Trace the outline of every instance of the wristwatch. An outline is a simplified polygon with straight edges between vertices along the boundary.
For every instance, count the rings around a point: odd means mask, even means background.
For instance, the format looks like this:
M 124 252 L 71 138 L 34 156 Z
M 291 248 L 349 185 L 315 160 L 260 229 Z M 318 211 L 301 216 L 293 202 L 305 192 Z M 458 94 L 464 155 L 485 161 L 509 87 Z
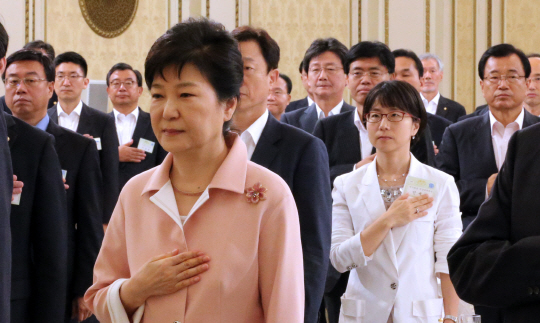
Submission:
M 443 319 L 443 321 L 448 319 L 454 321 L 452 322 L 457 323 L 458 318 L 455 316 L 449 315 L 445 315 Z

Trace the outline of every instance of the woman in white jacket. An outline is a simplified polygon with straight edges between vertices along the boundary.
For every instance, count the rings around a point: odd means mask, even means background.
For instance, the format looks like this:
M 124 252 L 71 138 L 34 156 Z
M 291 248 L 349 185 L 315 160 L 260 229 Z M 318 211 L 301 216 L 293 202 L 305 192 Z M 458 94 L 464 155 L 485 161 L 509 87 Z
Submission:
M 459 206 L 459 194 L 453 178 L 442 172 L 419 162 L 410 152 L 410 145 L 416 141 L 424 129 L 427 121 L 427 115 L 418 92 L 409 84 L 398 81 L 381 82 L 369 92 L 365 102 L 363 120 L 368 132 L 370 141 L 378 151 L 374 161 L 336 179 L 333 194 L 333 220 L 332 241 L 330 258 L 333 265 L 340 272 L 351 271 L 346 291 L 342 298 L 339 323 L 385 323 L 389 322 L 400 323 L 418 322 L 435 323 L 445 314 L 444 323 L 453 323 L 456 319 L 459 301 L 449 277 L 446 257 L 449 250 L 461 234 L 462 228 Z M 402 193 L 407 179 L 416 180 L 419 186 L 425 185 L 430 193 L 414 197 Z M 437 276 L 441 279 L 442 298 L 438 291 Z

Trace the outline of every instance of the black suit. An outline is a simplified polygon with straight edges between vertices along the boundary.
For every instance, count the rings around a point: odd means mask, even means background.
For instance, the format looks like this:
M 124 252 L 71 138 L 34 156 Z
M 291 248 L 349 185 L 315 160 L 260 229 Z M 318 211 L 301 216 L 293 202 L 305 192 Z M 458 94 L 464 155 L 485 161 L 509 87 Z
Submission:
M 460 117 L 458 121 L 460 121 L 473 117 L 486 114 L 489 111 L 488 106 L 486 103 L 485 105 L 481 105 L 476 108 L 475 111 L 470 114 Z
M 12 112 L 7 105 L 5 100 L 5 96 L 1 96 L 3 97 L 0 97 L 0 114 L 3 111 L 10 115 L 12 115 Z
M 315 103 L 310 106 L 299 109 L 294 111 L 283 114 L 280 120 L 282 122 L 294 126 L 303 130 L 309 133 L 313 133 L 316 124 L 319 119 Z M 342 107 L 340 113 L 343 113 L 349 111 L 356 110 L 356 108 L 344 102 Z
M 0 109 L 0 322 L 9 322 L 10 299 L 11 285 L 11 236 L 10 223 L 11 201 L 13 186 L 12 167 L 11 156 L 9 148 L 8 137 L 4 114 Z
M 332 209 L 327 153 L 323 143 L 318 139 L 294 127 L 280 123 L 270 114 L 269 117 L 251 158 L 252 161 L 278 174 L 289 185 L 298 208 L 304 263 L 305 302 L 305 323 L 312 323 L 317 321 L 317 315 L 324 291 L 324 283 L 329 262 L 329 255 L 331 235 L 331 215 Z
M 427 119 L 431 137 L 433 141 L 437 147 L 441 144 L 444 132 L 448 126 L 452 124 L 451 122 L 444 118 L 437 115 L 434 115 L 430 113 L 427 113 Z
M 145 152 L 147 157 L 139 163 L 131 162 L 119 162 L 119 177 L 120 191 L 128 181 L 134 176 L 154 167 L 162 163 L 163 159 L 166 157 L 167 153 L 158 142 L 151 125 L 150 114 L 137 107 L 139 109 L 139 113 L 134 131 L 132 136 L 133 142 L 132 147 L 138 147 L 139 141 L 142 138 L 151 141 L 155 143 L 154 149 L 152 153 Z M 111 112 L 110 114 L 114 119 L 114 112 Z
M 80 134 L 88 134 L 95 138 L 100 138 L 102 148 L 99 152 L 103 184 L 103 223 L 108 223 L 118 199 L 119 193 L 119 183 L 118 170 L 119 166 L 118 141 L 115 125 L 114 118 L 107 114 L 89 107 L 83 103 L 83 105 L 77 130 L 76 132 Z M 47 111 L 53 122 L 58 123 L 57 105 Z
M 445 132 L 442 144 L 439 148 L 439 153 L 436 158 L 438 168 L 454 177 L 460 193 L 460 208 L 462 213 L 463 225 L 465 229 L 477 215 L 479 207 L 485 200 L 487 179 L 493 174 L 498 173 L 492 142 L 489 114 L 470 118 L 452 125 Z M 525 114 L 523 122 L 523 128 L 527 127 L 540 121 L 538 117 L 532 115 L 525 110 Z
M 460 298 L 472 304 L 499 308 L 505 323 L 538 322 L 540 315 L 540 221 L 539 213 L 540 203 L 538 196 L 540 172 L 540 147 L 537 140 L 540 136 L 540 125 L 534 125 L 513 135 L 509 143 L 505 162 L 496 180 L 489 198 L 480 208 L 476 218 L 449 252 L 448 261 L 451 279 Z
M 332 187 L 336 177 L 352 171 L 355 164 L 368 156 L 361 156 L 360 138 L 359 131 L 354 122 L 354 116 L 356 109 L 319 120 L 314 130 L 313 134 L 324 142 L 329 155 L 330 177 Z M 341 303 L 340 298 L 345 291 L 348 282 L 349 272 L 341 274 L 330 264 L 326 280 L 325 293 L 324 299 L 330 322 L 334 323 L 338 322 Z M 419 161 L 429 165 L 434 165 L 434 151 L 431 136 L 429 132 L 429 125 L 427 125 L 425 132 L 417 143 L 412 146 L 411 151 Z M 371 153 L 376 153 L 374 148 Z
M 67 280 L 68 222 L 66 207 L 66 195 L 63 183 L 60 164 L 54 148 L 54 138 L 41 130 L 35 128 L 12 116 L 6 116 L 14 174 L 25 184 L 21 196 L 20 205 L 11 205 L 12 259 L 11 323 L 38 322 L 63 322 L 65 313 Z
M 290 112 L 301 108 L 306 107 L 309 105 L 309 102 L 306 96 L 305 98 L 290 102 L 287 107 L 286 106 L 285 112 Z
M 71 301 L 76 298 L 83 297 L 87 289 L 93 284 L 93 268 L 103 239 L 102 214 L 102 208 L 103 198 L 101 172 L 99 164 L 99 156 L 95 142 L 91 139 L 63 128 L 50 121 L 46 131 L 55 137 L 55 147 L 62 169 L 67 171 L 66 182 L 69 186 L 67 193 L 68 231 L 69 242 L 68 247 L 68 274 L 67 305 L 66 312 L 67 318 L 71 317 Z
M 451 100 L 440 95 L 439 101 L 438 102 L 437 109 L 435 114 L 444 118 L 448 120 L 453 123 L 457 122 L 460 117 L 466 115 L 466 111 L 464 106 L 455 101 Z

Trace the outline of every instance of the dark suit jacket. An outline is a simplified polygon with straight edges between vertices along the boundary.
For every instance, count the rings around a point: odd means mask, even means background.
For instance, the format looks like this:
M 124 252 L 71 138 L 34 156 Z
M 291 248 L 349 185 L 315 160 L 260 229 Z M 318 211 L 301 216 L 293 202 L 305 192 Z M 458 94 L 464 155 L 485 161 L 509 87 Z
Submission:
M 436 115 L 440 116 L 448 120 L 453 123 L 457 122 L 460 117 L 466 115 L 466 110 L 462 105 L 455 101 L 449 99 L 441 95 L 437 106 Z
M 144 160 L 139 163 L 129 162 L 119 162 L 119 177 L 120 191 L 128 181 L 134 176 L 154 167 L 160 164 L 166 156 L 167 152 L 160 145 L 154 133 L 151 125 L 150 114 L 139 108 L 139 114 L 133 134 L 133 143 L 131 147 L 137 148 L 141 138 L 151 141 L 155 143 L 154 149 L 152 153 L 145 152 L 146 156 Z M 111 112 L 110 114 L 114 119 L 114 112 Z
M 304 261 L 305 305 L 305 323 L 312 323 L 317 321 L 317 315 L 322 299 L 326 274 L 329 263 L 329 255 L 331 235 L 331 198 L 328 163 L 328 156 L 323 143 L 318 139 L 294 127 L 280 123 L 270 114 L 267 122 L 251 158 L 252 161 L 278 174 L 289 185 L 298 208 Z
M 281 122 L 292 125 L 305 131 L 312 134 L 316 124 L 319 119 L 316 107 L 314 102 L 311 106 L 298 109 L 294 111 L 283 114 L 280 120 Z M 340 113 L 343 113 L 349 111 L 356 110 L 356 108 L 344 102 L 342 107 Z
M 12 112 L 8 107 L 5 100 L 5 96 L 1 96 L 3 97 L 0 97 L 0 112 L 4 111 L 6 113 L 10 115 L 12 115 Z
M 118 199 L 119 193 L 119 180 L 118 171 L 119 167 L 118 140 L 114 119 L 110 115 L 89 107 L 84 102 L 77 130 L 78 134 L 88 134 L 96 138 L 100 138 L 102 148 L 99 152 L 100 158 L 100 166 L 102 174 L 103 186 L 102 191 L 104 195 L 103 201 L 103 223 L 108 223 Z M 47 111 L 53 122 L 58 123 L 57 105 Z
M 11 200 L 13 187 L 11 157 L 8 140 L 8 134 L 5 121 L 4 113 L 0 109 L 0 322 L 10 322 L 9 312 L 10 308 L 11 278 L 11 235 L 10 224 Z
M 489 114 L 470 118 L 449 126 L 444 135 L 443 142 L 439 148 L 439 153 L 436 158 L 438 168 L 454 177 L 460 194 L 460 206 L 464 227 L 465 229 L 477 215 L 479 207 L 485 200 L 487 179 L 493 174 L 498 173 L 492 142 Z M 527 127 L 540 121 L 538 117 L 532 115 L 525 110 L 523 128 Z
M 480 208 L 477 217 L 449 252 L 448 261 L 451 279 L 460 298 L 470 303 L 501 308 L 505 323 L 537 322 L 540 315 L 540 218 L 540 201 L 538 197 L 540 172 L 540 147 L 537 142 L 540 137 L 540 125 L 534 125 L 513 135 L 509 143 L 505 162 L 496 180 L 489 198 Z
M 54 148 L 54 138 L 41 130 L 35 128 L 12 116 L 5 116 L 10 140 L 10 147 L 13 165 L 13 171 L 24 184 L 19 205 L 11 205 L 12 259 L 11 323 L 38 322 L 63 322 L 65 312 L 67 280 L 67 252 L 68 238 L 67 232 L 68 224 L 66 208 L 66 195 L 62 179 L 60 164 Z
M 432 139 L 438 147 L 441 143 L 443 136 L 444 132 L 448 126 L 452 124 L 451 122 L 444 118 L 437 115 L 432 115 L 434 114 L 427 113 L 428 118 L 427 119 Z
M 68 233 L 69 240 L 68 249 L 68 289 L 67 300 L 69 301 L 67 314 L 71 316 L 71 302 L 74 298 L 82 297 L 93 281 L 93 268 L 103 239 L 102 214 L 102 208 L 103 198 L 101 172 L 99 164 L 99 156 L 96 145 L 93 140 L 61 127 L 50 121 L 46 131 L 55 137 L 55 147 L 62 170 L 67 171 L 66 182 L 70 187 L 67 191 Z
M 308 106 L 308 100 L 306 96 L 305 98 L 290 102 L 287 107 L 286 106 L 285 112 L 290 112 Z
M 460 121 L 473 117 L 481 115 L 488 113 L 489 109 L 487 103 L 486 105 L 482 105 L 477 107 L 473 113 L 463 116 L 462 116 L 457 120 Z

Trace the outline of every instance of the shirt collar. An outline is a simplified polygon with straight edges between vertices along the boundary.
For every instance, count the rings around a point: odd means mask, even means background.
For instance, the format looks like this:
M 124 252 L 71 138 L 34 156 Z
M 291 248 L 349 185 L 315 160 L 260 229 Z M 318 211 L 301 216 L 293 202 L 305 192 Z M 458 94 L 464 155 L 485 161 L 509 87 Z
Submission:
M 80 101 L 76 108 L 71 112 L 74 113 L 78 116 L 80 117 L 82 110 L 83 105 L 82 101 Z M 59 116 L 63 113 L 69 116 L 63 109 L 60 104 L 60 102 L 58 102 L 57 105 L 57 115 Z
M 339 114 L 344 103 L 344 100 L 341 100 L 329 113 L 328 115 L 330 116 Z M 317 114 L 318 117 L 323 113 L 322 109 L 315 103 L 316 104 Z
M 438 106 L 438 104 L 440 97 L 440 92 L 438 92 L 436 96 L 430 101 L 428 103 L 428 100 L 424 97 L 422 93 L 420 93 L 421 97 L 422 100 L 425 105 L 426 105 L 431 102 L 434 102 L 436 106 L 437 104 Z
M 242 141 L 236 133 L 227 134 L 226 143 L 229 150 L 227 156 L 218 169 L 210 183 L 208 189 L 216 188 L 231 191 L 236 193 L 243 194 L 246 186 L 247 163 L 248 163 L 246 148 Z M 143 190 L 141 195 L 151 191 L 158 191 L 165 186 L 170 184 L 170 173 L 173 162 L 173 154 L 168 154 L 160 166 L 159 165 L 151 176 Z
M 46 131 L 47 128 L 50 120 L 50 118 L 48 114 L 46 114 L 44 118 L 40 121 L 37 123 L 35 127 L 41 130 Z
M 308 96 L 307 96 L 308 104 L 308 106 L 310 106 L 315 102 Z
M 364 125 L 360 119 L 357 108 L 356 110 L 355 108 L 354 113 L 354 123 L 360 131 L 366 131 Z
M 256 146 L 264 128 L 268 120 L 269 114 L 268 110 L 266 108 L 265 111 L 250 127 L 243 132 L 247 132 L 251 136 L 253 141 L 255 145 Z
M 524 115 L 524 109 L 523 106 L 521 112 L 518 116 L 514 122 L 518 124 L 520 131 L 523 127 Z M 492 113 L 490 109 L 489 111 L 490 125 L 491 132 L 493 133 L 493 129 L 494 125 L 498 122 Z
M 133 115 L 135 118 L 135 120 L 138 120 L 139 112 L 139 107 L 138 107 L 132 111 L 132 112 L 125 116 Z M 118 120 L 118 116 L 122 114 L 114 108 L 113 107 L 113 111 L 115 119 L 116 120 Z

